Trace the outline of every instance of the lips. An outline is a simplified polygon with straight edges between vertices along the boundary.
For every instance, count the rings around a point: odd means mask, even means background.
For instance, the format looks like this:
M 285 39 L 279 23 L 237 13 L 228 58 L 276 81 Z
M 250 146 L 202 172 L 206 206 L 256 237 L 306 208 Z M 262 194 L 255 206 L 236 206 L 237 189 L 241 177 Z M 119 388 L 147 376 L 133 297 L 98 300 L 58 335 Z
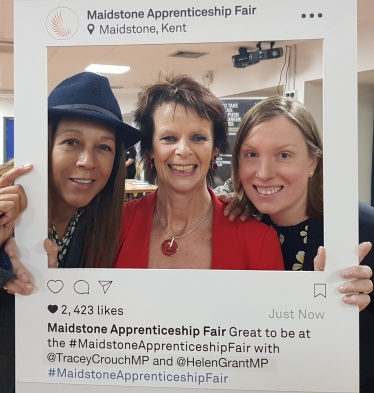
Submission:
M 262 195 L 271 195 L 275 194 L 281 190 L 282 188 L 283 190 L 283 186 L 271 187 L 266 187 L 254 186 L 255 189 Z
M 187 173 L 194 171 L 196 169 L 197 165 L 169 165 L 169 166 L 172 170 L 180 172 Z

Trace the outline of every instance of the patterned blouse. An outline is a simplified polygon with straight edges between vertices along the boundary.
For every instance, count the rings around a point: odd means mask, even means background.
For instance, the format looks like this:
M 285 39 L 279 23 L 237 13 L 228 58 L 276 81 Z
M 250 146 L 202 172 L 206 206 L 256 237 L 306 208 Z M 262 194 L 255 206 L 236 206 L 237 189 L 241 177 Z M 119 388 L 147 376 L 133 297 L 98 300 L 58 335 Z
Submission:
M 276 231 L 278 235 L 281 245 L 285 268 L 285 270 L 303 270 L 304 258 L 306 249 L 309 219 L 308 219 L 298 224 L 293 226 L 279 226 L 271 222 L 270 224 Z
M 64 259 L 67 252 L 74 232 L 79 218 L 83 214 L 84 209 L 78 209 L 73 217 L 70 222 L 67 230 L 64 236 L 60 239 L 59 239 L 56 231 L 54 226 L 52 224 L 52 228 L 49 229 L 49 238 L 55 242 L 59 246 L 58 259 L 58 267 L 63 267 L 64 263 Z

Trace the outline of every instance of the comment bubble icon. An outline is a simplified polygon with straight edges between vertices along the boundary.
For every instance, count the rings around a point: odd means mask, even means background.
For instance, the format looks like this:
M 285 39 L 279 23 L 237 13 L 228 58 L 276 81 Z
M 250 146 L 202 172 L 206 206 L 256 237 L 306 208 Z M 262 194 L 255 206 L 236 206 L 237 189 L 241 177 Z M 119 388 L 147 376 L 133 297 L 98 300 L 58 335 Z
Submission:
M 84 280 L 79 280 L 75 282 L 73 287 L 75 292 L 79 294 L 89 294 L 89 283 Z

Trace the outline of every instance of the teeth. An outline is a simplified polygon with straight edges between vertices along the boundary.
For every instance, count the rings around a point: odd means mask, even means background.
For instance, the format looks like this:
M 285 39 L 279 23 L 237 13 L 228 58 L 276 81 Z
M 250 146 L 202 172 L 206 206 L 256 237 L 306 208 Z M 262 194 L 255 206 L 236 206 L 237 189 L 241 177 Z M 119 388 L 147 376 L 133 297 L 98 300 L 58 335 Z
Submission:
M 258 192 L 262 195 L 271 195 L 276 193 L 281 190 L 282 187 L 256 187 Z
M 196 165 L 183 165 L 185 166 L 179 165 L 170 165 L 171 168 L 180 172 L 190 172 L 194 170 L 195 166 Z
M 72 179 L 73 181 L 79 183 L 88 184 L 92 182 L 92 180 L 78 179 Z

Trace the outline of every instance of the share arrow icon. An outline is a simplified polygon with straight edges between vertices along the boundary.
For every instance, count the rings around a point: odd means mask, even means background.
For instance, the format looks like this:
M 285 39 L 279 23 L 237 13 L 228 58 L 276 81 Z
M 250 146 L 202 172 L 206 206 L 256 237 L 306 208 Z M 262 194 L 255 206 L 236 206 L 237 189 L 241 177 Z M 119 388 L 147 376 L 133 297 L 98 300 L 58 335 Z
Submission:
M 98 283 L 99 282 L 102 287 L 102 288 L 104 292 L 104 294 L 106 294 L 111 285 L 113 281 L 100 281 L 99 279 Z

